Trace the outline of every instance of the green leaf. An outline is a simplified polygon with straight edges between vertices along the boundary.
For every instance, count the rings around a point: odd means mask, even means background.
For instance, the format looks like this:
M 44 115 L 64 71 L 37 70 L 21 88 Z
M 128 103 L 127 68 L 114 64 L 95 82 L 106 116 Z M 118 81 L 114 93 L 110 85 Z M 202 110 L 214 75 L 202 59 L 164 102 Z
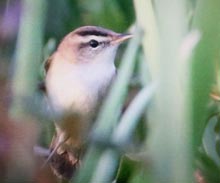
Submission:
M 190 99 L 191 97 L 191 106 L 193 123 L 194 127 L 193 133 L 195 137 L 195 146 L 200 145 L 202 140 L 202 135 L 207 122 L 207 112 L 208 106 L 210 99 L 210 94 L 212 86 L 215 81 L 215 73 L 216 59 L 219 55 L 220 43 L 220 24 L 216 24 L 220 18 L 219 9 L 220 5 L 220 1 L 216 0 L 211 1 L 201 0 L 197 2 L 197 7 L 195 11 L 195 14 L 192 28 L 200 31 L 202 37 L 200 42 L 195 50 L 195 53 L 191 61 L 192 64 L 190 76 L 191 86 L 190 91 L 191 89 Z

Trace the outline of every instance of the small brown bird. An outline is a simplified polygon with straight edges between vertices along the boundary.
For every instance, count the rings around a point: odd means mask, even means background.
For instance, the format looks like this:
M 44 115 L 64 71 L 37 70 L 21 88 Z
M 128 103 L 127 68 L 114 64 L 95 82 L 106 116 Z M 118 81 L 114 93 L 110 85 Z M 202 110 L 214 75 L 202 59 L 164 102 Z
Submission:
M 53 112 L 62 116 L 59 120 L 55 122 L 56 134 L 51 143 L 51 155 L 49 159 L 50 163 L 55 174 L 62 178 L 69 179 L 72 177 L 74 170 L 78 167 L 84 145 L 87 139 L 90 128 L 93 123 L 104 97 L 105 97 L 110 85 L 116 74 L 116 69 L 114 63 L 116 52 L 119 44 L 132 37 L 130 34 L 120 34 L 104 28 L 93 26 L 85 26 L 79 28 L 65 36 L 59 45 L 56 51 L 47 61 L 45 65 L 46 75 L 45 83 L 47 94 L 51 108 Z

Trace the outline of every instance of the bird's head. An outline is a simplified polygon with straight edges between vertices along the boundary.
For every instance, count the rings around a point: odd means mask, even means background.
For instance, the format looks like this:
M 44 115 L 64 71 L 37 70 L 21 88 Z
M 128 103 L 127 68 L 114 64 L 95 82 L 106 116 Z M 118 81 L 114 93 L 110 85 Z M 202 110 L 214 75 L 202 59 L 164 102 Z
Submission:
M 71 62 L 81 63 L 96 62 L 104 62 L 102 61 L 110 62 L 114 62 L 115 55 L 118 47 L 121 43 L 128 39 L 132 37 L 132 35 L 130 34 L 122 34 L 114 32 L 110 30 L 95 26 L 83 26 L 70 33 L 65 37 L 61 43 L 58 48 L 58 51 L 61 51 L 64 55 L 63 56 L 68 58 Z

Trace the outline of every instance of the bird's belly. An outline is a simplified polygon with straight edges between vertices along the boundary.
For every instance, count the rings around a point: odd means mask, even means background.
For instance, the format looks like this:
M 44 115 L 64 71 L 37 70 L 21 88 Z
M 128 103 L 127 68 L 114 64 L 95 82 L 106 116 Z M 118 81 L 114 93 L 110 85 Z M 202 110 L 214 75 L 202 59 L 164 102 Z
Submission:
M 48 94 L 51 105 L 52 103 L 53 109 L 57 112 L 61 112 L 61 113 L 66 111 L 71 112 L 76 112 L 81 114 L 85 114 L 93 112 L 101 101 L 107 90 L 107 89 L 111 82 L 115 74 L 115 68 L 113 64 L 109 66 L 102 64 L 93 65 L 76 67 L 76 66 L 70 64 L 62 65 L 62 67 L 57 63 L 54 65 L 52 65 L 52 70 L 47 74 L 46 83 L 46 87 Z
M 106 82 L 99 82 L 98 86 L 95 78 L 93 83 L 92 80 L 94 78 L 89 78 L 89 81 L 83 78 L 81 78 L 77 75 L 48 75 L 46 82 L 47 91 L 49 100 L 54 111 L 55 112 L 62 115 L 64 114 L 63 119 L 59 121 L 56 121 L 56 129 L 58 136 L 70 137 L 71 140 L 76 144 L 80 143 L 82 138 L 84 138 L 88 132 L 96 114 L 102 99 L 105 94 L 113 75 L 108 78 L 100 77 Z
M 55 112 L 61 112 L 61 113 L 65 112 L 69 112 L 82 114 L 86 114 L 92 112 L 92 109 L 96 107 L 97 101 L 97 94 L 96 94 L 90 90 L 87 86 L 82 84 L 80 81 L 74 82 L 73 80 L 69 80 L 66 78 L 58 78 L 61 79 L 60 81 L 48 83 L 49 87 L 48 96 L 49 94 L 49 99 Z M 52 90 L 49 89 L 52 88 Z

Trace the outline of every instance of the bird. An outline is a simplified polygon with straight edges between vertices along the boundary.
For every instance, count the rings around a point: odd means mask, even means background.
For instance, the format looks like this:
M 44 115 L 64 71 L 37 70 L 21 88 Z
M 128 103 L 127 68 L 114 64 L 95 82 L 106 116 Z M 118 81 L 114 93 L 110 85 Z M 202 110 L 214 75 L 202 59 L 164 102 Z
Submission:
M 90 131 L 102 103 L 105 98 L 116 75 L 115 59 L 118 48 L 120 44 L 129 39 L 132 38 L 132 34 L 122 33 L 118 33 L 108 29 L 96 26 L 83 26 L 74 30 L 65 36 L 58 46 L 55 52 L 49 57 L 45 63 L 45 88 L 48 101 L 51 111 L 58 116 L 59 116 L 54 123 L 55 125 L 55 134 L 50 145 L 51 153 L 48 159 L 50 165 L 53 171 L 59 178 L 66 179 L 71 179 L 75 171 L 79 166 L 82 158 L 86 143 L 88 140 Z

